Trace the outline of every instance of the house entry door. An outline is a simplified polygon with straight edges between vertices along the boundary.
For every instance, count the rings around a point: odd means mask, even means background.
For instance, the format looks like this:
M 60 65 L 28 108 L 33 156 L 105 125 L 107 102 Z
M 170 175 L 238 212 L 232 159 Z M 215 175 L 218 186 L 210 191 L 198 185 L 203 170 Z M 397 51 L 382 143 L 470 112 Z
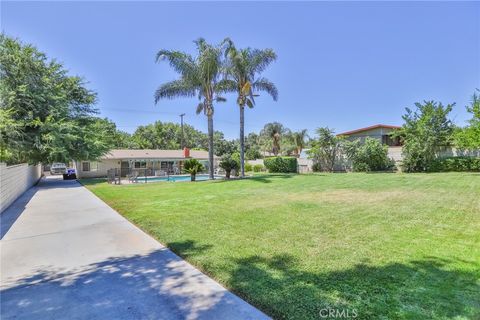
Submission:
M 126 177 L 126 176 L 129 172 L 130 168 L 129 163 L 128 161 L 121 161 L 121 177 Z

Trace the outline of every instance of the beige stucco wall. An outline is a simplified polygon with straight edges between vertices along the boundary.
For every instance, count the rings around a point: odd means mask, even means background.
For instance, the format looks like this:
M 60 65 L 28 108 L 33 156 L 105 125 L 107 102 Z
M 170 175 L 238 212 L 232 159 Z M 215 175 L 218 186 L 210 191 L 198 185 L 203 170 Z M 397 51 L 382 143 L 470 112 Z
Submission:
M 100 160 L 102 161 L 97 161 L 98 165 L 98 169 L 91 171 L 83 171 L 82 168 L 82 162 L 85 162 L 83 161 L 76 161 L 75 164 L 75 168 L 77 173 L 77 177 L 80 178 L 95 178 L 106 177 L 107 175 L 107 170 L 109 169 L 116 168 L 120 168 L 120 160 Z
M 367 137 L 379 139 L 381 142 L 382 136 L 382 135 L 386 135 L 394 131 L 393 129 L 387 128 L 375 128 L 373 129 L 356 133 L 348 135 L 347 139 L 352 141 L 358 139 L 363 142 L 365 139 Z
M 0 212 L 2 212 L 27 190 L 35 184 L 37 183 L 40 178 L 42 173 L 41 169 L 41 165 L 34 166 L 26 164 L 22 164 L 10 166 L 6 166 L 4 163 L 0 163 Z

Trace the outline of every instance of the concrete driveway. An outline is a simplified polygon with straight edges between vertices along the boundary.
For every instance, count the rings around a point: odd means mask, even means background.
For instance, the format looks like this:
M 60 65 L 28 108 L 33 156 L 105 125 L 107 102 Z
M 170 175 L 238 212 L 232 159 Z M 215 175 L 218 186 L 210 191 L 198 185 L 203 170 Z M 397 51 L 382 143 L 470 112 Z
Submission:
M 121 216 L 76 181 L 64 181 L 54 177 L 49 177 L 28 191 L 1 215 L 1 319 L 250 319 L 269 319 L 264 314 L 233 294 L 177 256 Z

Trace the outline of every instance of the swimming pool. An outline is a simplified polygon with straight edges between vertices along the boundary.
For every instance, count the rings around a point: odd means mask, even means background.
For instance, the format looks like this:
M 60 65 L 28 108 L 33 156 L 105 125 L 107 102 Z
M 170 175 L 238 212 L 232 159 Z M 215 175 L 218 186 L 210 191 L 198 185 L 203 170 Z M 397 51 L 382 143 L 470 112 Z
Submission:
M 178 176 L 158 177 L 138 177 L 138 182 L 143 183 L 166 181 L 172 182 L 176 182 L 191 181 L 191 179 L 190 175 L 176 175 Z M 196 175 L 196 181 L 204 181 L 209 179 L 209 175 L 207 174 L 198 174 L 200 175 Z M 223 179 L 223 176 L 215 176 L 215 179 Z

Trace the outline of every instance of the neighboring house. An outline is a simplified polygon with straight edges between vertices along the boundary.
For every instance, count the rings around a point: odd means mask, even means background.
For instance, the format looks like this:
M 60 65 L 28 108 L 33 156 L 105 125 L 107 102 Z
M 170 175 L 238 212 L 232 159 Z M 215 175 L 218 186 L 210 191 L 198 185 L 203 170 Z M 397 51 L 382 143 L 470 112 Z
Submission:
M 190 150 L 186 148 L 183 150 L 164 150 L 146 149 L 138 150 L 120 149 L 112 150 L 97 161 L 85 161 L 83 160 L 74 162 L 78 178 L 106 177 L 108 169 L 117 169 L 123 177 L 136 170 L 141 174 L 152 175 L 160 175 L 161 173 L 176 174 L 182 172 L 184 161 L 190 158 L 198 159 L 204 166 L 207 171 L 208 165 L 208 151 L 204 151 Z M 214 164 L 215 168 L 218 159 L 215 156 Z
M 337 136 L 343 136 L 347 139 L 351 141 L 357 140 L 364 141 L 367 137 L 376 139 L 380 140 L 384 144 L 392 147 L 395 146 L 401 146 L 401 142 L 398 137 L 394 138 L 390 135 L 397 129 L 399 129 L 402 127 L 390 125 L 378 124 L 371 126 L 367 127 L 349 131 L 337 134 Z
M 357 140 L 357 139 L 363 142 L 367 137 L 377 139 L 383 144 L 388 146 L 388 157 L 394 160 L 398 167 L 402 159 L 402 144 L 400 138 L 391 136 L 394 131 L 401 128 L 400 126 L 389 125 L 381 124 L 377 124 L 367 127 L 358 129 L 340 133 L 336 136 L 342 136 L 351 141 Z

